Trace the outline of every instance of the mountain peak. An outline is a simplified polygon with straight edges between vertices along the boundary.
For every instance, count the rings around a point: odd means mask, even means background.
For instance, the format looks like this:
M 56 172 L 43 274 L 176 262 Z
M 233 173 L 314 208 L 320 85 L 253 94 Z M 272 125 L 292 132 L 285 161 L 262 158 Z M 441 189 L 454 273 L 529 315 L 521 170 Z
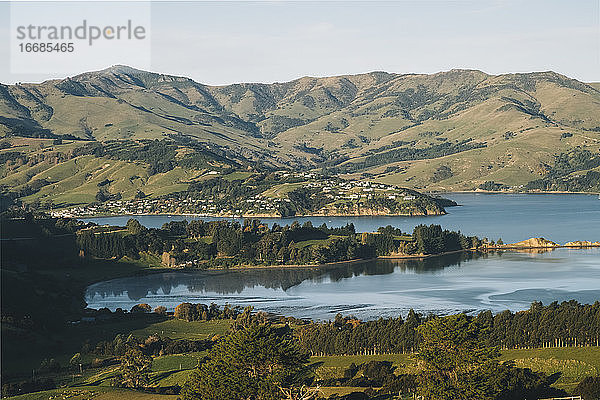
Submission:
M 149 73 L 146 71 L 137 69 L 130 66 L 118 64 L 109 67 L 98 72 L 111 73 L 127 73 L 125 74 L 134 73 Z
M 272 165 L 303 165 L 318 167 L 332 161 L 340 165 L 336 170 L 347 175 L 373 177 L 380 181 L 436 190 L 467 189 L 491 181 L 513 186 L 544 178 L 557 155 L 578 147 L 597 153 L 600 141 L 600 91 L 591 86 L 552 72 L 492 75 L 476 70 L 456 69 L 430 74 L 402 74 L 374 71 L 361 74 L 303 78 L 275 84 L 251 83 L 219 86 L 203 85 L 188 78 L 140 70 L 126 65 L 114 65 L 105 69 L 43 84 L 0 87 L 0 134 L 37 136 L 62 135 L 105 141 L 118 139 L 141 140 L 169 137 L 175 134 L 254 160 L 264 160 Z
M 147 71 L 134 68 L 130 66 L 117 64 L 100 70 L 86 72 L 76 75 L 76 77 L 104 76 L 109 75 L 122 75 L 120 74 L 129 75 L 162 75 L 157 73 Z

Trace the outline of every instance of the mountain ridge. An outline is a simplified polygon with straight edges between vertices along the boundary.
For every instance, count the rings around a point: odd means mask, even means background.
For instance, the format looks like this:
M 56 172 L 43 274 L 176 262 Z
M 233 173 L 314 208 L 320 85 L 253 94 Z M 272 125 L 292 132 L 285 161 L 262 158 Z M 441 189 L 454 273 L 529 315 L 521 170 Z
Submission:
M 491 180 L 514 187 L 542 177 L 557 155 L 581 149 L 597 152 L 600 138 L 600 88 L 551 71 L 492 75 L 473 69 L 454 69 L 433 74 L 398 74 L 381 71 L 325 77 L 301 77 L 287 82 L 205 85 L 190 78 L 145 71 L 122 65 L 115 65 L 102 70 L 85 72 L 76 76 L 34 84 L 0 85 L 0 131 L 5 135 L 37 136 L 68 135 L 74 138 L 103 141 L 114 140 L 160 139 L 172 135 L 182 135 L 196 141 L 220 147 L 248 161 L 260 161 L 277 168 L 319 168 L 338 167 L 332 172 L 389 183 L 434 190 L 455 190 L 470 189 Z

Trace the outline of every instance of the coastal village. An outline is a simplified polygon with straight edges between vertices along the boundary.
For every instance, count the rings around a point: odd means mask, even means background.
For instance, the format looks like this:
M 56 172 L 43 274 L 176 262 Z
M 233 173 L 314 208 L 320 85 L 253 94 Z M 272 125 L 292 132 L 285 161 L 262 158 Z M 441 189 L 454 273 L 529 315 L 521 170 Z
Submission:
M 54 217 L 79 217 L 105 215 L 190 214 L 210 216 L 255 216 L 259 217 L 274 216 L 281 216 L 281 209 L 292 205 L 293 201 L 288 194 L 299 188 L 307 189 L 313 197 L 320 196 L 327 205 L 324 214 L 335 214 L 337 210 L 341 211 L 359 207 L 369 207 L 375 203 L 389 203 L 406 208 L 419 199 L 429 197 L 415 191 L 381 183 L 353 180 L 346 181 L 335 178 L 328 178 L 312 173 L 292 173 L 285 171 L 278 172 L 280 182 L 259 193 L 237 199 L 233 202 L 196 192 L 184 192 L 177 196 L 170 195 L 160 197 L 146 196 L 142 198 L 110 200 L 51 211 Z

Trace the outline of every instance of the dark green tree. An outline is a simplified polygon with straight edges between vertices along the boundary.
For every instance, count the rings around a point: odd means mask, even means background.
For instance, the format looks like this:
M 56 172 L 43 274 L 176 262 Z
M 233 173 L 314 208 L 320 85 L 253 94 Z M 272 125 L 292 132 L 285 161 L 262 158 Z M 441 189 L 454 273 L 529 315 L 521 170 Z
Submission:
M 417 357 L 421 362 L 422 371 L 419 381 L 419 392 L 424 398 L 440 400 L 477 399 L 489 399 L 483 380 L 478 379 L 480 370 L 490 361 L 499 356 L 499 350 L 494 347 L 484 347 L 482 339 L 482 330 L 477 321 L 463 314 L 459 314 L 441 318 L 436 317 L 419 326 L 418 331 L 421 339 L 419 351 Z
M 311 369 L 306 365 L 309 359 L 308 355 L 302 352 L 288 327 L 276 327 L 269 325 L 257 325 L 233 333 L 222 339 L 214 346 L 209 355 L 209 359 L 194 372 L 182 389 L 183 399 L 188 400 L 202 399 L 207 400 L 225 400 L 248 399 L 265 400 L 289 398 L 299 391 L 306 392 L 311 379 Z
M 600 376 L 595 377 L 587 377 L 581 381 L 575 389 L 574 392 L 575 395 L 580 395 L 585 400 L 596 400 L 600 399 Z
M 130 312 L 133 313 L 141 314 L 142 313 L 148 313 L 152 311 L 152 310 L 151 306 L 145 303 L 141 303 L 133 306 Z
M 151 370 L 152 362 L 152 358 L 142 353 L 139 348 L 130 348 L 121 359 L 121 363 L 117 374 L 114 379 L 113 384 L 116 386 L 138 388 L 147 386 L 149 382 L 149 374 Z
M 148 230 L 137 220 L 132 218 L 128 220 L 126 225 L 128 233 L 131 234 L 139 234 L 144 232 Z

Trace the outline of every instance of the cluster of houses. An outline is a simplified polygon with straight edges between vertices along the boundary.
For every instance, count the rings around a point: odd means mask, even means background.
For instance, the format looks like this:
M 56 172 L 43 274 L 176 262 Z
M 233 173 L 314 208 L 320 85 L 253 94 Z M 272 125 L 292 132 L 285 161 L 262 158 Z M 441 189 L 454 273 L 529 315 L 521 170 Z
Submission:
M 375 197 L 381 197 L 393 200 L 401 200 L 408 201 L 417 199 L 413 194 L 395 186 L 365 181 L 359 181 L 353 180 L 340 183 L 334 181 L 316 182 L 307 183 L 306 187 L 316 187 L 321 188 L 322 192 L 329 198 L 335 200 L 357 200 L 361 198 L 371 199 Z
M 51 212 L 56 217 L 80 217 L 106 215 L 135 215 L 158 214 L 191 214 L 211 216 L 231 216 L 254 215 L 261 216 L 275 215 L 282 209 L 290 206 L 291 200 L 285 195 L 271 195 L 264 192 L 242 199 L 232 204 L 213 198 L 198 198 L 198 193 L 191 193 L 185 198 L 165 197 L 155 198 L 149 197 L 140 199 L 122 200 L 114 200 L 78 206 Z M 360 202 L 364 200 L 376 198 L 383 198 L 396 201 L 409 201 L 417 199 L 414 193 L 398 187 L 385 184 L 354 180 L 344 181 L 338 179 L 321 177 L 311 173 L 286 173 L 281 176 L 299 179 L 306 179 L 297 187 L 315 188 L 332 202 Z
M 268 214 L 275 213 L 284 202 L 290 203 L 290 199 L 248 198 L 232 206 L 225 206 L 212 199 L 199 199 L 190 197 L 185 199 L 167 198 L 153 198 L 129 200 L 118 200 L 79 206 L 58 210 L 54 210 L 51 214 L 55 217 L 80 217 L 106 215 L 137 215 L 160 214 L 193 214 L 211 216 L 234 216 L 248 214 Z

